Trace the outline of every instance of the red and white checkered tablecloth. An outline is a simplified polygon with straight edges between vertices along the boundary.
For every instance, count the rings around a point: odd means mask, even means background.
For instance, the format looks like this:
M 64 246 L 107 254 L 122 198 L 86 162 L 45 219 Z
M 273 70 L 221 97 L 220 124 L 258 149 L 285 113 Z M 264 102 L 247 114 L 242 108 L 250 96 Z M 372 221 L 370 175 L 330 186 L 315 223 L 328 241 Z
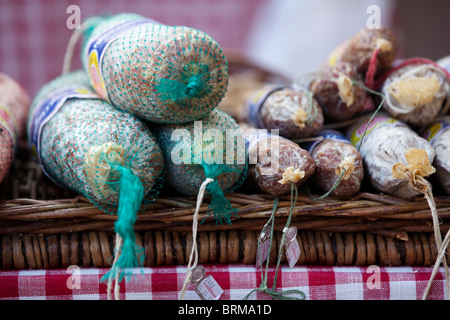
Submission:
M 297 266 L 292 269 L 286 266 L 280 268 L 277 282 L 279 291 L 295 289 L 303 292 L 308 300 L 420 300 L 432 272 L 432 267 L 349 267 Z M 0 299 L 29 300 L 43 299 L 54 300 L 107 300 L 107 285 L 100 280 L 109 269 L 99 269 L 83 268 L 76 269 L 0 271 Z M 134 276 L 127 282 L 121 282 L 120 293 L 120 300 L 178 300 L 184 283 L 186 267 L 182 266 L 145 268 L 136 271 Z M 219 300 L 241 300 L 253 289 L 261 285 L 261 271 L 252 266 L 244 265 L 203 265 L 206 270 L 206 275 L 211 274 L 224 291 Z M 444 270 L 441 268 L 435 278 L 427 300 L 445 300 L 446 294 Z M 199 300 L 192 284 L 187 287 L 185 300 Z M 254 293 L 249 299 L 265 300 L 271 298 L 262 293 Z M 269 268 L 268 277 L 268 286 L 272 287 L 275 268 Z

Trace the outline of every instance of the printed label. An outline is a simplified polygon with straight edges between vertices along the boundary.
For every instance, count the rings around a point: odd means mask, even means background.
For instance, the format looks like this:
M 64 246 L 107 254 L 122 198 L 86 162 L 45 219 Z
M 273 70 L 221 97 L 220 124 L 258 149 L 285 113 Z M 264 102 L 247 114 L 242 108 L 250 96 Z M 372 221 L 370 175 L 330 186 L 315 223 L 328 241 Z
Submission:
M 304 148 L 310 153 L 312 153 L 312 152 L 316 146 L 322 142 L 327 139 L 330 140 L 342 142 L 350 144 L 350 142 L 343 134 L 338 131 L 334 130 L 323 130 L 317 134 L 318 139 L 319 138 L 321 137 L 322 139 L 306 144 Z
M 121 23 L 108 30 L 91 41 L 87 47 L 88 67 L 88 74 L 91 84 L 100 97 L 108 101 L 109 101 L 106 88 L 101 70 L 104 53 L 111 43 L 121 35 L 126 32 L 132 29 L 145 24 L 156 24 L 156 21 L 149 19 L 140 19 L 138 20 L 132 20 Z
M 288 87 L 289 86 L 267 86 L 256 93 L 252 98 L 248 100 L 247 107 L 247 118 L 248 122 L 258 128 L 264 128 L 265 126 L 260 114 L 260 110 L 266 99 L 273 93 Z
M 197 284 L 197 285 L 194 290 L 199 296 L 202 300 L 218 300 L 221 296 L 223 294 L 223 290 L 220 286 L 212 276 L 213 275 L 209 275 L 205 277 Z
M 374 117 L 370 123 L 368 127 L 367 126 L 370 119 L 369 119 L 362 124 L 357 126 L 351 133 L 350 137 L 350 141 L 354 146 L 358 146 L 361 142 L 362 137 L 367 127 L 367 130 L 365 136 L 366 138 L 373 130 L 381 125 L 403 126 L 404 124 L 397 120 L 386 115 L 380 115 Z
M 445 131 L 450 129 L 450 117 L 449 117 L 444 118 L 444 119 L 433 124 L 424 132 L 423 137 L 424 138 L 432 144 L 438 137 L 442 135 Z
M 10 135 L 13 142 L 13 159 L 17 146 L 17 140 L 16 133 L 14 128 L 16 128 L 16 120 L 10 109 L 7 105 L 0 103 L 0 123 L 7 132 Z
M 46 171 L 42 164 L 40 149 L 40 145 L 42 130 L 45 125 L 59 110 L 68 99 L 73 98 L 96 99 L 100 98 L 97 94 L 86 88 L 70 88 L 68 89 L 64 89 L 60 91 L 53 92 L 38 105 L 36 106 L 31 115 L 29 133 L 29 144 L 32 154 L 38 161 L 44 173 L 53 181 L 58 184 Z

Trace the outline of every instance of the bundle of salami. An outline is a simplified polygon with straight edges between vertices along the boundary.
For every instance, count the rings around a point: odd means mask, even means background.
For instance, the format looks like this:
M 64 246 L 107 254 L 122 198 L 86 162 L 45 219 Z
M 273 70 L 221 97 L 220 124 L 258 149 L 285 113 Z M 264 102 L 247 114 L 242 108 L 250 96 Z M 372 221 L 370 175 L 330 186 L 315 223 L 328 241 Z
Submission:
M 238 130 L 238 125 L 232 117 L 215 109 L 225 94 L 228 82 L 228 63 L 223 51 L 215 40 L 203 32 L 184 26 L 167 26 L 137 14 L 124 13 L 105 17 L 91 17 L 84 22 L 80 32 L 83 40 L 81 55 L 83 70 L 69 71 L 65 65 L 63 75 L 47 83 L 34 98 L 28 117 L 28 140 L 30 149 L 46 175 L 57 184 L 79 193 L 104 212 L 118 215 L 115 225 L 116 238 L 114 259 L 110 273 L 105 276 L 110 290 L 112 280 L 117 282 L 133 268 L 142 264 L 144 249 L 137 247 L 134 226 L 138 212 L 153 204 L 164 188 L 173 194 L 195 195 L 204 192 L 212 197 L 208 211 L 217 222 L 231 223 L 230 217 L 237 212 L 225 197 L 226 193 L 235 190 L 245 180 L 247 169 L 245 147 L 232 149 L 234 155 L 231 160 L 222 152 L 226 147 L 225 133 Z M 201 187 L 207 182 L 206 189 Z
M 269 84 L 263 89 L 255 91 L 245 107 L 247 116 L 246 122 L 256 129 L 278 130 L 280 141 L 288 139 L 297 144 L 289 151 L 297 155 L 301 153 L 297 148 L 303 148 L 314 161 L 310 173 L 302 178 L 303 182 L 311 176 L 309 185 L 317 186 L 316 191 L 335 196 L 350 196 L 356 194 L 366 185 L 382 192 L 406 198 L 411 198 L 424 193 L 423 178 L 428 178 L 436 172 L 435 167 L 440 169 L 436 192 L 448 194 L 448 178 L 441 172 L 450 158 L 442 154 L 448 144 L 442 131 L 448 130 L 442 117 L 448 110 L 450 86 L 450 78 L 443 59 L 440 63 L 421 58 L 398 59 L 397 55 L 399 47 L 395 36 L 388 28 L 370 29 L 366 28 L 361 30 L 330 53 L 322 68 L 312 75 L 299 77 L 300 81 L 284 86 Z M 292 165 L 293 156 L 288 160 L 280 155 L 286 153 L 286 143 L 280 142 L 278 175 L 282 175 L 285 168 L 293 165 L 293 170 L 303 171 L 303 164 Z M 264 191 L 261 163 L 249 164 L 249 174 L 252 181 Z M 440 138 L 432 140 L 430 130 Z M 435 156 L 438 149 L 441 154 L 438 161 Z M 427 136 L 429 141 L 423 136 L 430 125 Z M 439 127 L 440 133 L 434 132 Z
M 278 86 L 271 84 L 254 92 L 246 105 L 247 123 L 255 130 L 270 130 L 271 134 L 247 134 L 249 158 L 256 154 L 261 157 L 258 163 L 249 162 L 249 180 L 262 191 L 277 195 L 289 192 L 289 188 L 284 188 L 286 182 L 307 186 L 305 190 L 313 201 L 331 196 L 348 198 L 362 191 L 374 191 L 409 199 L 419 196 L 425 197 L 430 208 L 437 248 L 442 252 L 446 249 L 442 241 L 434 194 L 450 195 L 450 119 L 444 115 L 448 112 L 450 101 L 450 79 L 448 58 L 435 62 L 423 57 L 398 59 L 398 43 L 393 33 L 386 28 L 372 29 L 364 28 L 336 48 L 320 70 L 310 75 L 300 75 L 297 81 L 289 85 Z M 273 130 L 279 134 L 276 150 L 272 147 L 269 158 L 267 150 L 268 140 L 274 140 Z M 311 194 L 310 186 L 322 194 L 318 197 Z

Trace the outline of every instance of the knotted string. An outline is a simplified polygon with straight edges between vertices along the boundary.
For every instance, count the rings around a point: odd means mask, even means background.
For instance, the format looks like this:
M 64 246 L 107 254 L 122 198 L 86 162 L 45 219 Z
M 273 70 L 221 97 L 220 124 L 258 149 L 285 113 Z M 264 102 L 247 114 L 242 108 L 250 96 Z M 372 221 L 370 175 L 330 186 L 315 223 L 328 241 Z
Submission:
M 259 287 L 252 290 L 242 299 L 247 300 L 253 292 L 260 292 L 269 295 L 272 299 L 281 300 L 305 300 L 305 295 L 302 291 L 294 289 L 281 291 L 276 290 L 279 268 L 281 264 L 281 260 L 286 234 L 283 232 L 279 249 L 276 269 L 272 288 L 268 288 L 268 276 L 269 256 L 266 261 L 265 271 L 263 275 L 263 270 L 261 267 L 261 283 Z M 295 183 L 291 183 L 291 205 L 289 215 L 286 223 L 285 230 L 288 228 L 291 220 L 298 196 L 298 191 Z M 271 223 L 270 241 L 269 244 L 269 253 L 271 250 L 273 239 L 274 225 L 276 208 L 278 207 L 279 197 L 275 198 L 271 216 L 265 225 L 263 230 Z M 297 294 L 301 297 L 291 297 L 290 294 Z M 258 240 L 258 254 L 260 251 L 260 244 Z M 257 254 L 260 258 L 263 256 Z
M 426 186 L 426 190 L 424 194 L 430 208 L 433 222 L 433 226 L 435 241 L 437 247 L 439 251 L 438 259 L 437 257 L 434 268 L 438 268 L 442 262 L 445 272 L 445 278 L 447 289 L 447 300 L 450 299 L 450 277 L 446 259 L 442 259 L 441 252 L 445 253 L 448 246 L 448 239 L 450 231 L 446 234 L 446 240 L 442 241 L 442 236 L 440 230 L 439 223 L 439 218 L 434 199 L 431 189 L 431 184 L 424 178 L 419 176 L 420 183 Z M 426 300 L 432 283 L 434 279 L 433 273 L 428 282 L 427 287 L 425 291 L 422 299 Z
M 444 259 L 445 253 L 446 255 L 446 250 L 450 243 L 450 230 L 449 230 L 446 235 L 439 250 L 439 252 L 435 263 L 433 269 L 432 273 L 426 288 L 423 295 L 422 300 L 426 300 L 428 296 L 433 281 L 436 275 L 441 263 L 445 263 L 447 259 Z M 448 286 L 447 288 L 447 296 L 449 295 Z
M 192 236 L 193 240 L 192 245 L 189 261 L 187 268 L 187 274 L 183 286 L 180 296 L 180 300 L 184 300 L 187 286 L 190 282 L 192 275 L 192 270 L 197 266 L 198 260 L 197 236 L 198 215 L 200 207 L 203 201 L 204 196 L 207 185 L 213 182 L 214 180 L 207 177 L 200 187 L 198 196 L 197 197 L 196 209 L 194 214 L 193 221 Z

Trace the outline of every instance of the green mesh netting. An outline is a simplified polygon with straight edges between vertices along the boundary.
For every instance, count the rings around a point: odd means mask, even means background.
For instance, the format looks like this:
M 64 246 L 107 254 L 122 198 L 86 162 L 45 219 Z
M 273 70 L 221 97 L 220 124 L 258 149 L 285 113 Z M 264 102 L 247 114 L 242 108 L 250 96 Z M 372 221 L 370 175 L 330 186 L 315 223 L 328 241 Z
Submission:
M 224 96 L 228 85 L 228 63 L 222 50 L 215 40 L 203 32 L 184 26 L 167 26 L 133 13 L 123 13 L 103 18 L 93 17 L 87 20 L 82 49 L 82 60 L 85 71 L 91 72 L 91 82 L 99 93 L 103 91 L 111 103 L 120 109 L 131 113 L 145 120 L 162 123 L 184 123 L 202 118 L 220 102 Z M 100 56 L 103 51 L 101 62 L 96 62 L 95 56 Z
M 247 162 L 245 154 L 245 146 L 244 133 L 233 118 L 220 110 L 214 109 L 205 117 L 201 120 L 185 124 L 171 124 L 159 125 L 154 128 L 154 132 L 162 149 L 166 163 L 166 185 L 181 194 L 191 196 L 197 195 L 201 185 L 206 178 L 214 179 L 214 183 L 208 184 L 205 190 L 212 196 L 208 212 L 214 215 L 217 222 L 225 222 L 230 223 L 230 216 L 236 212 L 225 199 L 224 194 L 233 191 L 242 184 L 247 174 Z
M 137 211 L 154 201 L 162 188 L 164 173 L 164 160 L 160 149 L 154 136 L 146 125 L 133 116 L 119 110 L 102 100 L 93 98 L 73 98 L 69 97 L 42 128 L 40 142 L 31 147 L 40 157 L 42 167 L 48 176 L 56 182 L 85 196 L 96 206 L 107 213 L 117 213 L 118 217 L 114 230 L 124 239 L 120 258 L 127 261 L 118 262 L 118 267 L 132 267 L 138 262 L 135 253 L 135 235 L 133 229 Z M 40 122 L 43 105 L 51 106 L 51 99 L 58 100 L 59 94 L 65 90 L 72 90 L 77 93 L 86 94 L 90 91 L 89 80 L 83 71 L 79 70 L 60 77 L 50 82 L 39 91 L 32 103 L 29 114 L 28 127 L 29 140 L 33 143 L 36 123 Z

